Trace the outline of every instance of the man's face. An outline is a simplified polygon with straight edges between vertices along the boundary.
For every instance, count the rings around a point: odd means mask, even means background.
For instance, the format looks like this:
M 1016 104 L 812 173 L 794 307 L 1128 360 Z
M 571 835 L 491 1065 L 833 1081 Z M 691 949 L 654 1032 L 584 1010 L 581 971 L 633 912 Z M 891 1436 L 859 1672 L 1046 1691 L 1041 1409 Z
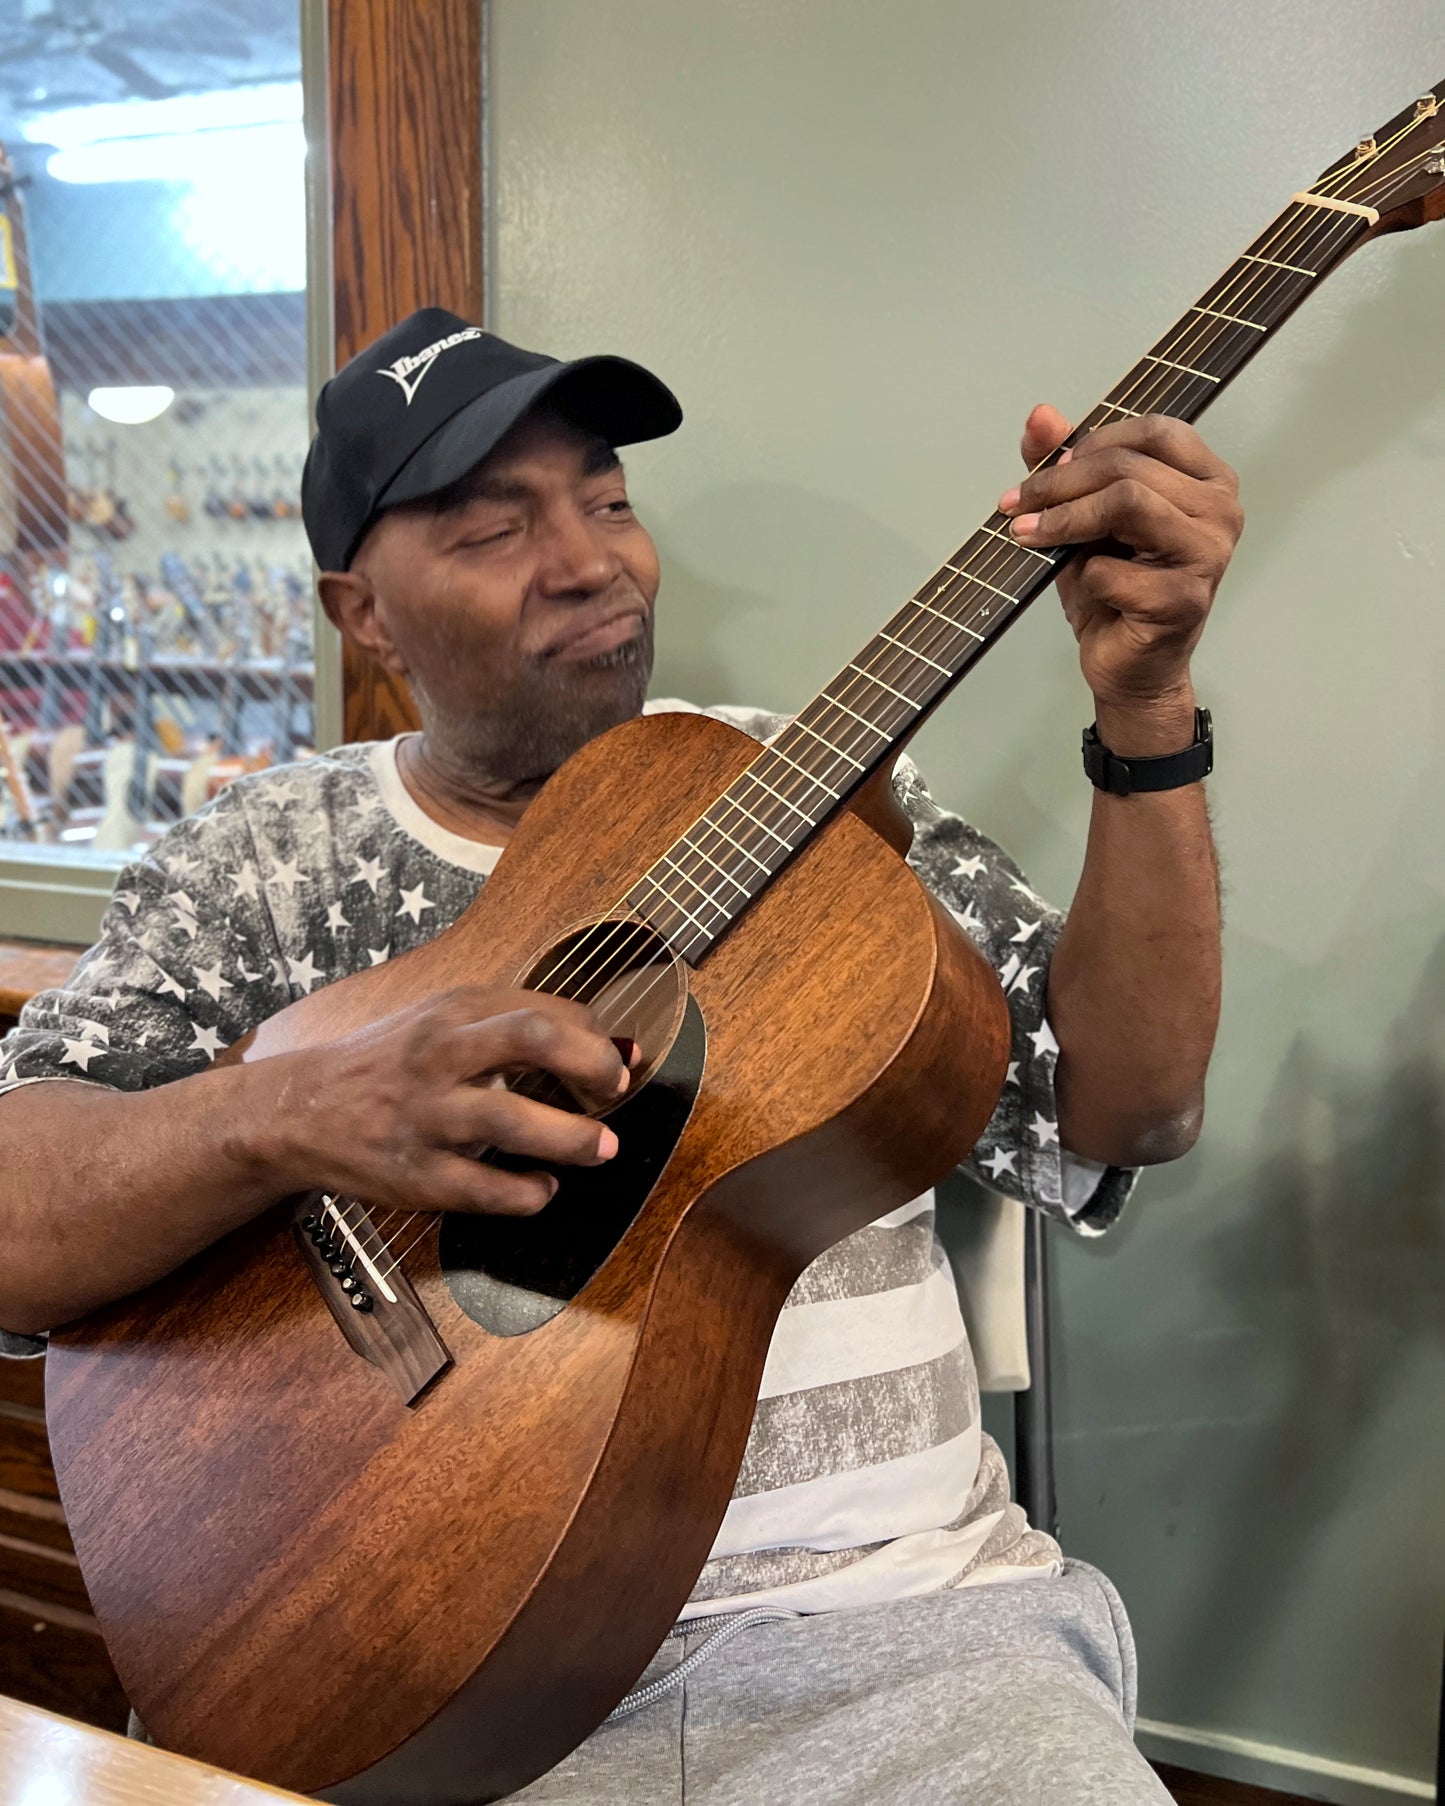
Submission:
M 545 778 L 590 738 L 638 714 L 650 679 L 658 560 L 653 542 L 631 511 L 621 465 L 606 444 L 546 415 L 523 420 L 483 463 L 434 506 L 406 506 L 385 514 L 365 540 L 352 569 L 372 590 L 377 651 L 410 681 L 429 740 L 439 753 L 487 778 L 520 785 Z

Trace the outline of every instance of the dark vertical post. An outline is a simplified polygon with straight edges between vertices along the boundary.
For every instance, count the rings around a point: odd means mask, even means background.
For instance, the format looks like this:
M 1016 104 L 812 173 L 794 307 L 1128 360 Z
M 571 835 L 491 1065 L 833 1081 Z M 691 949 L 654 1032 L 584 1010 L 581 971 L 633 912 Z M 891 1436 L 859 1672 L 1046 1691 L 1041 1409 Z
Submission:
M 1035 1527 L 1057 1536 L 1058 1525 L 1053 1438 L 1050 1350 L 1048 1314 L 1048 1221 L 1041 1212 L 1029 1210 L 1025 1225 L 1025 1318 L 1031 1382 L 1028 1389 L 1015 1395 L 1015 1481 L 1017 1498 Z
M 475 0 L 327 0 L 331 246 L 336 360 L 341 364 L 402 316 L 419 307 L 438 305 L 480 322 L 484 301 L 482 5 Z M 344 656 L 344 728 L 346 740 L 385 737 L 416 725 L 415 709 L 405 686 L 347 645 Z

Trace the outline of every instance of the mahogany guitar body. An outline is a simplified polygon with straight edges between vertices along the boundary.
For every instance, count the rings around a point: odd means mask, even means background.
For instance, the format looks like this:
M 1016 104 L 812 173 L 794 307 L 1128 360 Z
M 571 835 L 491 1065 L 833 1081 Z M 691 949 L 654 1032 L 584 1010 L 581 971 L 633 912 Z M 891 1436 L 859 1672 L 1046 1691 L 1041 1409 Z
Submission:
M 407 1270 L 452 1363 L 411 1404 L 337 1332 L 280 1206 L 152 1289 L 55 1337 L 47 1366 L 52 1445 L 70 1527 L 106 1641 L 138 1714 L 163 1746 L 350 1806 L 467 1806 L 517 1790 L 583 1740 L 638 1677 L 676 1618 L 712 1545 L 740 1465 L 775 1319 L 798 1273 L 826 1247 L 918 1194 L 965 1156 L 993 1111 L 1008 1057 L 1008 1013 L 993 971 L 900 859 L 878 790 L 829 822 L 688 977 L 688 1062 L 659 1177 L 622 1216 L 617 1245 L 571 1299 L 524 1333 L 496 1334 L 457 1305 L 435 1229 Z M 458 983 L 515 983 L 543 945 L 610 908 L 757 753 L 756 742 L 711 718 L 678 713 L 635 720 L 585 747 L 543 790 L 473 907 L 425 948 L 312 994 L 258 1029 L 243 1058 L 314 1045 Z

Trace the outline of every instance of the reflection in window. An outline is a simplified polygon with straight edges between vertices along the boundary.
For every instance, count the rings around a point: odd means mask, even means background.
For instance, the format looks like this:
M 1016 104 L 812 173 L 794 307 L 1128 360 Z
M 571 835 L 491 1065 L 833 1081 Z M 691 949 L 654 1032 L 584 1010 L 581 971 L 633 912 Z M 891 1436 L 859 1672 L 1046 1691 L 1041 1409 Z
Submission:
M 12 32 L 0 20 L 0 140 L 9 156 L 0 233 L 0 808 L 0 856 L 45 845 L 64 857 L 114 863 L 246 771 L 306 754 L 313 739 L 310 563 L 299 515 L 299 475 L 307 441 L 304 211 L 298 6 L 239 0 L 221 15 L 210 8 L 87 4 L 51 6 Z

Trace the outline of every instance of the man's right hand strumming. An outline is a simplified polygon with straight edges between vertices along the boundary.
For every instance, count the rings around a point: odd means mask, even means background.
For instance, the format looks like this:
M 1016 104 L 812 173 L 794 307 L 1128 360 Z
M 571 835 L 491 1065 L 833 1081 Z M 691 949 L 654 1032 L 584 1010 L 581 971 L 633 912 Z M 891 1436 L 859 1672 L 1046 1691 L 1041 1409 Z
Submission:
M 84 1083 L 50 1082 L 23 1087 L 0 1099 L 0 1134 L 10 1162 L 0 1197 L 0 1324 L 21 1334 L 43 1332 L 151 1283 L 263 1209 L 292 1193 L 324 1187 L 385 1208 L 527 1214 L 542 1208 L 556 1188 L 548 1173 L 503 1171 L 475 1159 L 483 1147 L 549 1164 L 597 1165 L 613 1156 L 617 1138 L 594 1118 L 525 1097 L 485 1080 L 530 1069 L 550 1073 L 586 1109 L 601 1110 L 624 1094 L 629 1076 L 626 1063 L 586 1009 L 565 999 L 513 990 L 463 986 L 398 1012 L 335 1042 L 246 1064 L 223 1065 L 148 1091 L 127 1093 Z M 63 1165 L 44 1151 L 67 1149 Z

